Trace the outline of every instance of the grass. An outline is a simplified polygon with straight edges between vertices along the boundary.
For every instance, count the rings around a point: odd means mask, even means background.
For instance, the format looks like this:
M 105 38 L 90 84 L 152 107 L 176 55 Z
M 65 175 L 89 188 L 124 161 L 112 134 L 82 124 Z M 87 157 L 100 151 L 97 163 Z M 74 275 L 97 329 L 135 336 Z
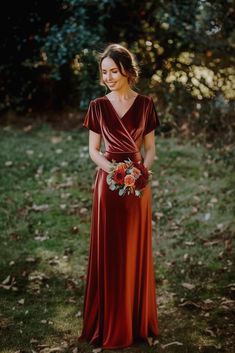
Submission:
M 92 203 L 92 186 L 96 168 L 89 158 L 87 144 L 88 133 L 77 129 L 63 131 L 45 123 L 36 123 L 28 127 L 2 126 L 0 132 L 0 304 L 0 353 L 25 352 L 92 352 L 89 344 L 76 344 L 76 338 L 82 326 L 82 311 L 88 255 L 90 218 Z M 137 343 L 121 352 L 191 352 L 232 352 L 235 345 L 233 340 L 234 324 L 232 320 L 235 288 L 232 244 L 235 230 L 234 211 L 235 188 L 233 163 L 227 156 L 231 151 L 204 146 L 196 141 L 187 141 L 177 137 L 167 138 L 156 136 L 157 157 L 152 169 L 155 176 L 152 183 L 153 199 L 153 244 L 160 334 L 157 346 L 149 347 L 144 343 Z

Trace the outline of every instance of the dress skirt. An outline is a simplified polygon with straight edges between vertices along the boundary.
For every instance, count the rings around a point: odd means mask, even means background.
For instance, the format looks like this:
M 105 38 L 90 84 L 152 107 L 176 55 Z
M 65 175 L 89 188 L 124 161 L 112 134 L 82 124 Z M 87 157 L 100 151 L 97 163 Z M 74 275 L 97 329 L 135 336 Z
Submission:
M 119 196 L 117 191 L 111 191 L 106 181 L 107 173 L 100 168 L 96 175 L 93 196 L 89 254 L 83 313 L 83 329 L 79 339 L 83 339 L 97 347 L 105 349 L 115 349 L 127 347 L 139 340 L 147 341 L 147 337 L 156 337 L 158 333 L 156 290 L 152 249 L 152 210 L 151 206 L 152 198 L 151 184 L 149 184 L 144 188 L 142 196 L 129 195 Z M 140 153 L 106 152 L 105 156 L 109 161 L 115 160 L 119 162 L 129 158 L 135 161 L 144 160 Z

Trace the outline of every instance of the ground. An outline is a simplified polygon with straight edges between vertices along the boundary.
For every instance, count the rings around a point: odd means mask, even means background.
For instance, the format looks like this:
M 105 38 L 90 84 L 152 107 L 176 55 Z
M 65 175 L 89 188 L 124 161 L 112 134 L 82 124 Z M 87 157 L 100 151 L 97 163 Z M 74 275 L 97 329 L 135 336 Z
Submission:
M 8 124 L 0 126 L 0 235 L 1 239 L 0 256 L 0 329 L 0 353 L 27 352 L 82 352 L 87 353 L 92 351 L 90 344 L 77 344 L 76 339 L 82 327 L 82 310 L 88 254 L 90 217 L 92 201 L 92 185 L 95 174 L 95 167 L 88 154 L 88 134 L 83 128 L 63 129 L 45 122 L 19 125 Z M 153 196 L 153 247 L 160 335 L 156 346 L 150 347 L 144 342 L 116 352 L 157 352 L 184 353 L 204 352 L 208 353 L 221 352 L 232 353 L 235 346 L 234 337 L 234 271 L 232 243 L 235 231 L 234 208 L 234 166 L 230 158 L 231 146 L 216 148 L 211 144 L 200 144 L 196 138 L 190 140 L 177 136 L 166 136 L 157 134 L 156 139 L 157 157 L 152 168 L 153 174 L 152 186 Z

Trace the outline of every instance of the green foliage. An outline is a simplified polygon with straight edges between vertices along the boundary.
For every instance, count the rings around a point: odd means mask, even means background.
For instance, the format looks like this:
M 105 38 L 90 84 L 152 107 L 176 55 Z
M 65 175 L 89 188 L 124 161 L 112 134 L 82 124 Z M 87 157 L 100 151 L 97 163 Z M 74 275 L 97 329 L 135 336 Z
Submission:
M 98 0 L 87 1 L 81 0 L 53 0 L 48 3 L 34 1 L 25 1 L 24 7 L 17 3 L 13 5 L 15 11 L 11 11 L 12 1 L 7 4 L 7 10 L 2 12 L 1 50 L 2 54 L 0 65 L 1 73 L 1 96 L 0 111 L 13 110 L 20 112 L 71 107 L 86 109 L 89 100 L 104 93 L 104 88 L 99 85 L 99 75 L 96 55 L 109 43 L 118 42 L 128 46 L 136 56 L 142 71 L 141 79 L 136 89 L 157 97 L 159 112 L 166 121 L 171 121 L 178 125 L 182 119 L 188 119 L 197 101 L 203 102 L 207 99 L 213 106 L 218 96 L 229 103 L 235 96 L 233 82 L 235 74 L 234 69 L 234 53 L 235 45 L 233 23 L 234 9 L 230 0 L 157 1 L 151 0 L 142 2 L 134 0 L 127 1 L 121 0 L 116 1 Z M 177 119 L 178 111 L 182 117 Z

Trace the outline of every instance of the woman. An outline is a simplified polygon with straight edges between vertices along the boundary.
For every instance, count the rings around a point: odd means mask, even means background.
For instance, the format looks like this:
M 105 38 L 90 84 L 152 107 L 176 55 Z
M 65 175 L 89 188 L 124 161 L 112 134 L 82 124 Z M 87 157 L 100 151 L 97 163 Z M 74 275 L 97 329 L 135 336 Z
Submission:
M 104 349 L 114 349 L 128 347 L 138 340 L 146 340 L 151 346 L 155 343 L 153 339 L 158 335 L 158 326 L 156 296 L 152 250 L 152 229 L 151 188 L 149 183 L 144 187 L 142 196 L 138 197 L 133 194 L 126 194 L 120 197 L 117 190 L 110 190 L 107 181 L 107 175 L 112 170 L 112 161 L 121 162 L 129 158 L 134 162 L 142 163 L 149 171 L 154 161 L 155 153 L 154 129 L 160 124 L 152 98 L 135 92 L 132 87 L 137 80 L 139 71 L 133 55 L 130 51 L 118 44 L 110 44 L 100 56 L 99 64 L 101 83 L 110 89 L 110 93 L 91 101 L 84 121 L 83 126 L 89 129 L 89 151 L 90 157 L 99 168 L 95 180 L 93 199 L 90 245 L 83 314 L 83 330 L 79 339 L 83 339 L 97 347 L 92 352 L 98 352 Z M 103 155 L 100 150 L 102 138 L 106 149 Z M 144 158 L 141 153 L 142 145 L 144 149 Z

